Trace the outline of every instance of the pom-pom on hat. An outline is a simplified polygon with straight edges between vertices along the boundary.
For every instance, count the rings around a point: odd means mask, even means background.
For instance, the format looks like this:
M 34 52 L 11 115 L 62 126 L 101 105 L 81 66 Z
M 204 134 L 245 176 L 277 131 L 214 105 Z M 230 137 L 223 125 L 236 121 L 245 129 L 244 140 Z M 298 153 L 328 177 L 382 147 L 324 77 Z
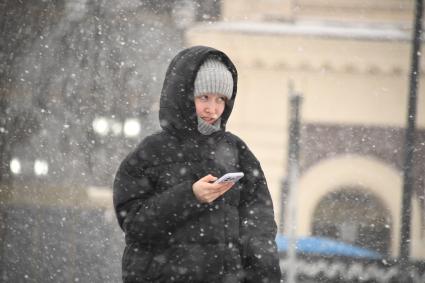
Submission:
M 208 58 L 201 66 L 198 71 L 196 77 L 194 84 L 194 97 L 200 96 L 206 93 L 222 94 L 230 100 L 232 96 L 233 90 L 233 78 L 231 73 L 224 63 L 217 59 L 213 58 Z

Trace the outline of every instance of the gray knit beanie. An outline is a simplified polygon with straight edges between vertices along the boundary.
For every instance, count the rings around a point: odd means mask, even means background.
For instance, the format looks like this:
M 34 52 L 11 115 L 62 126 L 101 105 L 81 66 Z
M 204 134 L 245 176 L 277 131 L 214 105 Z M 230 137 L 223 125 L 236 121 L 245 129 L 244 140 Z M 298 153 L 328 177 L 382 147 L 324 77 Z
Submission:
M 201 66 L 198 71 L 196 77 L 194 84 L 194 96 L 200 96 L 203 94 L 208 93 L 221 94 L 225 96 L 230 100 L 232 96 L 233 90 L 233 78 L 231 73 L 224 63 L 219 60 L 212 57 L 207 59 Z

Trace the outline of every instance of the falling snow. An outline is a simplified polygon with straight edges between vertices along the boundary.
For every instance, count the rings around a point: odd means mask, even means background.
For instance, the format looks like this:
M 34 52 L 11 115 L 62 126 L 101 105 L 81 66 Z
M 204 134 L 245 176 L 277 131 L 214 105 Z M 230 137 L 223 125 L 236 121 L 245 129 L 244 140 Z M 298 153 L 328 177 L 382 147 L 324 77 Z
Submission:
M 324 23 L 304 21 L 294 24 L 292 19 L 277 18 L 271 13 L 263 16 L 268 22 L 232 21 L 228 19 L 218 22 L 213 8 L 219 4 L 232 1 L 198 0 L 166 1 L 138 0 L 108 1 L 100 0 L 36 0 L 32 1 L 4 1 L 0 4 L 2 29 L 0 55 L 0 154 L 0 282 L 121 282 L 121 260 L 125 242 L 112 207 L 112 182 L 119 163 L 145 137 L 170 124 L 167 120 L 158 121 L 159 99 L 166 68 L 173 56 L 187 44 L 184 31 L 200 21 L 205 30 L 249 34 L 260 33 L 264 36 L 301 36 L 331 39 L 408 42 L 411 32 L 405 25 L 393 27 L 386 22 L 381 30 L 360 24 L 350 26 L 348 22 L 338 26 L 333 20 Z M 302 253 L 295 269 L 305 277 L 326 278 L 333 280 L 388 282 L 399 272 L 399 265 L 386 244 L 397 222 L 382 202 L 371 193 L 364 193 L 367 180 L 357 179 L 341 192 L 330 193 L 316 207 L 316 220 L 311 229 L 316 235 L 345 241 L 342 243 L 309 237 L 294 239 L 283 236 L 275 240 L 283 255 L 280 262 L 281 269 L 287 273 L 294 262 L 285 257 L 290 249 Z M 308 124 L 308 117 L 300 129 L 302 151 L 298 174 L 304 174 L 321 161 L 353 154 L 366 155 L 379 163 L 391 164 L 391 168 L 402 175 L 403 167 L 405 129 L 401 127 L 367 127 L 361 124 L 338 127 L 331 123 Z M 229 146 L 221 145 L 204 152 L 224 168 L 234 168 L 238 158 Z M 188 178 L 194 165 L 189 162 L 181 166 L 174 175 L 164 173 L 162 182 L 167 186 L 177 178 Z M 384 99 L 390 98 L 393 89 L 378 81 L 377 86 L 370 94 L 385 107 Z M 188 225 L 194 232 L 191 238 L 211 238 L 211 226 Z M 422 129 L 412 152 L 422 161 L 425 157 L 425 137 Z M 417 282 L 425 282 L 424 263 L 419 261 L 413 265 L 411 277 Z M 336 73 L 329 61 L 316 69 L 325 83 Z M 258 229 L 253 220 L 262 212 L 254 209 L 246 212 L 252 219 L 241 219 L 240 225 L 247 229 Z M 255 167 L 246 172 L 254 182 L 265 186 L 265 180 L 259 180 L 263 172 Z M 416 172 L 415 186 L 423 188 L 425 182 L 422 164 Z M 310 46 L 300 45 L 293 49 L 297 56 L 310 56 Z M 280 166 L 267 177 L 274 178 L 283 171 L 275 156 L 265 156 Z M 191 152 L 173 151 L 173 158 L 184 160 Z M 385 13 L 392 9 L 407 10 L 407 4 L 400 0 L 398 5 L 386 8 Z M 425 207 L 425 194 L 423 190 L 416 193 L 421 208 Z M 167 258 L 159 256 L 152 261 L 152 265 L 164 266 Z M 304 13 L 301 3 L 293 3 L 292 12 Z M 269 241 L 260 245 L 260 250 L 269 250 L 276 243 Z M 344 257 L 347 250 L 357 254 L 359 261 Z M 178 266 L 176 274 L 183 276 L 189 272 L 188 268 Z M 208 205 L 208 212 L 218 212 L 220 205 Z M 308 90 L 313 84 L 306 76 L 302 83 Z M 169 224 L 180 215 L 175 213 L 163 222 Z M 241 78 L 245 79 L 247 65 L 241 64 Z M 381 74 L 384 81 L 393 79 L 392 73 Z M 138 215 L 141 223 L 149 221 L 149 215 Z M 123 210 L 117 216 L 124 218 L 132 212 Z M 272 75 L 272 66 L 264 66 L 257 64 Z M 229 242 L 228 250 L 236 249 L 239 244 Z M 253 255 L 259 261 L 264 260 L 264 254 L 258 253 Z M 343 67 L 353 73 L 359 71 L 350 65 Z M 147 205 L 144 209 L 152 213 L 157 207 Z M 339 256 L 335 259 L 326 254 L 330 250 Z M 352 55 L 353 61 L 370 59 Z M 136 157 L 128 162 L 133 165 L 139 163 Z M 325 256 L 308 255 L 312 250 Z M 143 194 L 140 188 L 131 197 Z M 198 150 L 203 145 L 193 144 L 193 149 Z M 378 68 L 371 66 L 370 73 L 377 72 Z M 213 252 L 211 258 L 219 258 L 219 253 Z M 404 72 L 394 67 L 397 76 Z M 131 252 L 140 254 L 140 249 L 134 248 Z M 266 140 L 264 146 L 277 142 Z M 356 167 L 351 173 L 356 174 L 361 168 Z M 330 107 L 323 112 L 338 111 Z M 265 200 L 267 206 L 273 206 L 270 200 Z M 271 5 L 280 1 L 264 1 Z M 247 115 L 242 108 L 238 115 Z M 308 71 L 311 66 L 300 64 Z M 288 188 L 286 179 L 281 187 Z M 425 223 L 423 214 L 418 221 Z M 423 122 L 423 108 L 419 115 Z M 170 239 L 176 235 L 168 231 Z M 331 186 L 335 180 L 326 180 Z M 414 75 L 423 76 L 422 70 Z M 254 188 L 244 188 L 250 193 Z M 287 206 L 287 198 L 281 201 Z M 164 223 L 152 223 L 158 227 Z M 202 209 L 201 203 L 194 208 Z M 238 61 L 248 60 L 242 56 Z M 223 228 L 232 228 L 226 223 Z

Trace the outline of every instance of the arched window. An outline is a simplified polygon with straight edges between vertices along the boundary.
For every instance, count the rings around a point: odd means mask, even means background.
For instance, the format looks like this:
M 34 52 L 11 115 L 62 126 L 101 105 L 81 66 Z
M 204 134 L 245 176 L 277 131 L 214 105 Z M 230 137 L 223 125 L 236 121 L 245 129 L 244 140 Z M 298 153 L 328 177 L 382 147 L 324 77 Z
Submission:
M 384 255 L 388 255 L 390 245 L 391 223 L 390 211 L 386 208 L 378 198 L 366 190 L 359 188 L 342 188 L 327 195 L 320 201 L 315 210 L 313 217 L 312 229 L 313 235 L 327 237 L 374 250 Z

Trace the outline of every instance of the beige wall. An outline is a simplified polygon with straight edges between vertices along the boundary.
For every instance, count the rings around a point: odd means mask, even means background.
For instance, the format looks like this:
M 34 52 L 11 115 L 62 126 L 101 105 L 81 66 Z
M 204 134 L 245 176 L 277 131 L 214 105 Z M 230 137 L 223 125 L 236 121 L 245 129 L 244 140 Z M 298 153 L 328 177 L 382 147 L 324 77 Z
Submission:
M 410 24 L 413 20 L 413 14 L 414 0 L 408 0 L 363 1 L 334 0 L 233 0 L 229 1 L 222 1 L 223 21 L 248 20 L 322 20 L 352 22 L 390 23 L 397 22 Z
M 247 110 L 255 97 L 255 105 L 262 111 L 284 115 L 287 108 L 287 100 L 281 98 L 287 94 L 287 82 L 293 80 L 297 90 L 302 92 L 305 96 L 302 115 L 305 122 L 319 122 L 376 125 L 403 126 L 406 120 L 409 67 L 410 61 L 410 42 L 375 41 L 339 39 L 335 38 L 325 39 L 315 37 L 305 38 L 294 36 L 280 36 L 248 35 L 241 33 L 204 30 L 200 27 L 189 31 L 187 35 L 188 43 L 210 45 L 226 51 L 235 62 L 240 73 L 238 100 L 247 106 L 237 108 L 242 113 L 236 114 L 249 124 L 259 119 L 250 119 Z M 425 127 L 425 111 L 418 111 L 418 126 Z M 418 109 L 425 109 L 425 98 L 419 95 Z M 267 124 L 282 124 L 276 121 L 267 121 Z M 422 59 L 421 69 L 423 74 L 425 63 Z M 422 75 L 421 86 L 425 82 Z M 234 122 L 240 122 L 234 116 Z

